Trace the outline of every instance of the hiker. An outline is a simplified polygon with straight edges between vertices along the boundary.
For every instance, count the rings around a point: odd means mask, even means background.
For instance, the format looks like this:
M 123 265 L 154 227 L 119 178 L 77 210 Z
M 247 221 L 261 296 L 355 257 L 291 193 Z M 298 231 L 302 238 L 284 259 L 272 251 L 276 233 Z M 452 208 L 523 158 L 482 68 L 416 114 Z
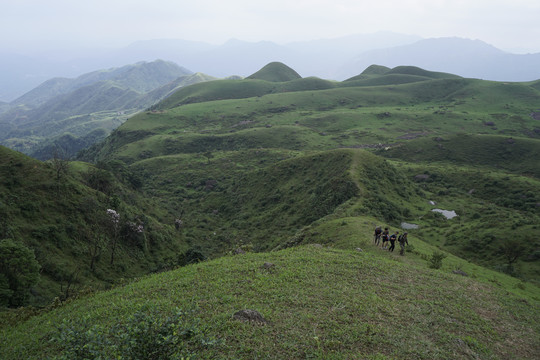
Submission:
M 385 227 L 385 229 L 382 234 L 382 249 L 386 249 L 387 245 L 387 243 L 389 240 L 389 231 L 387 227 Z
M 374 236 L 374 241 L 375 245 L 379 246 L 380 242 L 381 234 L 382 234 L 382 230 L 381 226 L 377 226 L 375 229 Z
M 396 231 L 396 232 L 391 235 L 389 239 L 391 244 L 390 249 L 389 247 L 388 251 L 393 252 L 393 251 L 395 248 L 395 242 L 397 239 L 397 234 L 399 234 L 400 233 Z
M 400 255 L 404 255 L 405 249 L 405 244 L 409 245 L 408 244 L 407 233 L 406 231 L 405 233 L 399 236 L 398 239 L 399 244 L 401 249 L 400 250 Z

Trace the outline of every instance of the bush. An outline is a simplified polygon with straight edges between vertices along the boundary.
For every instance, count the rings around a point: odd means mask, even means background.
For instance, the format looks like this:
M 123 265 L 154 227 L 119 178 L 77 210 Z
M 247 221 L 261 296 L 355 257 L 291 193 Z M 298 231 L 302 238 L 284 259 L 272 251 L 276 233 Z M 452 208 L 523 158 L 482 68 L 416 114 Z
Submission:
M 437 251 L 433 253 L 429 261 L 430 262 L 429 267 L 433 269 L 439 269 L 442 267 L 442 263 L 443 259 L 447 257 L 447 255 Z
M 62 348 L 62 354 L 54 358 L 57 359 L 153 359 L 188 359 L 194 356 L 196 352 L 206 346 L 213 345 L 216 341 L 208 340 L 201 329 L 197 320 L 192 317 L 192 311 L 183 311 L 178 309 L 168 316 L 164 316 L 155 305 L 145 305 L 131 316 L 124 322 L 111 328 L 91 323 L 89 317 L 78 320 L 64 320 L 63 324 L 58 328 L 58 333 L 52 336 L 51 341 Z
M 408 252 L 415 253 L 415 249 L 413 245 L 409 244 L 405 246 L 405 251 Z

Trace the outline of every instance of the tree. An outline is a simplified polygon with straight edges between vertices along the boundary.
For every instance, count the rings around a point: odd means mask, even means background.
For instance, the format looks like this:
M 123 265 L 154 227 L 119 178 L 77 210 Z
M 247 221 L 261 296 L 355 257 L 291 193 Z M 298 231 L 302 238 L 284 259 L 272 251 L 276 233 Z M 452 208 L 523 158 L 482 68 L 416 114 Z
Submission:
M 50 161 L 55 172 L 56 176 L 56 180 L 59 181 L 63 175 L 67 174 L 69 169 L 69 162 L 66 158 L 65 156 L 61 155 L 57 148 L 54 153 L 53 157 Z
M 506 270 L 508 274 L 514 274 L 514 265 L 517 261 L 525 252 L 525 247 L 521 241 L 517 239 L 507 239 L 502 242 L 499 248 L 499 252 L 503 255 L 506 260 L 507 264 L 507 268 Z
M 119 230 L 120 214 L 113 209 L 107 209 L 107 216 L 108 214 L 110 224 L 112 227 L 113 236 L 111 242 L 111 253 L 110 264 L 112 265 L 114 262 L 114 257 L 117 245 L 118 240 Z
M 39 278 L 39 272 L 40 266 L 35 257 L 33 251 L 20 242 L 9 239 L 4 239 L 0 241 L 0 304 L 6 306 L 15 307 L 24 305 L 28 300 L 31 287 L 36 284 Z
M 203 157 L 204 155 L 207 159 L 207 163 L 209 164 L 210 163 L 210 159 L 214 157 L 214 156 L 211 151 L 207 151 L 203 153 Z
M 104 234 L 100 233 L 96 228 L 92 228 L 91 231 L 87 231 L 87 234 L 85 235 L 88 245 L 90 256 L 90 270 L 93 271 L 95 270 L 95 265 L 98 261 L 101 255 L 103 249 L 106 243 Z

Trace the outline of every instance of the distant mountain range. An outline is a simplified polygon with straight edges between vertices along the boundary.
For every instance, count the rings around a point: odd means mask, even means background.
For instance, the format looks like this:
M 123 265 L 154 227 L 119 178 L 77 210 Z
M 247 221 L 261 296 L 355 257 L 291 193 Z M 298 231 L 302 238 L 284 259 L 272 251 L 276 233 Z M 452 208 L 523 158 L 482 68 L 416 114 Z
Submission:
M 507 53 L 479 40 L 470 40 L 459 38 L 439 38 L 422 40 L 415 43 L 391 48 L 372 50 L 359 55 L 349 62 L 341 67 L 336 74 L 338 78 L 346 78 L 358 74 L 359 70 L 364 69 L 372 64 L 377 64 L 392 67 L 403 65 L 411 65 L 436 71 L 448 72 L 469 78 L 477 78 L 486 80 L 523 82 L 540 79 L 540 53 L 521 55 Z
M 117 68 L 90 72 L 73 79 L 65 78 L 52 78 L 7 105 L 0 104 L 5 110 L 0 115 L 0 143 L 11 148 L 41 159 L 49 159 L 57 149 L 62 149 L 63 155 L 70 157 L 80 150 L 102 139 L 112 130 L 125 121 L 130 114 L 150 106 L 181 87 L 214 78 L 200 73 L 194 74 L 172 62 L 158 60 L 151 62 L 142 62 Z
M 434 70 L 454 73 L 460 76 L 505 81 L 526 81 L 540 79 L 540 54 L 519 55 L 506 53 L 478 40 L 455 38 L 422 39 L 421 37 L 387 32 L 380 32 L 371 34 L 353 35 L 339 38 L 297 42 L 281 45 L 269 41 L 251 42 L 232 40 L 218 46 L 202 42 L 170 39 L 140 41 L 119 49 L 97 49 L 91 52 L 79 53 L 66 53 L 53 59 L 48 55 L 25 56 L 13 54 L 0 54 L 0 101 L 12 101 L 45 81 L 55 77 L 76 77 L 84 73 L 99 69 L 122 66 L 138 62 L 162 59 L 174 62 L 191 70 L 219 77 L 225 77 L 233 75 L 248 76 L 269 62 L 278 61 L 288 64 L 303 76 L 315 76 L 325 79 L 343 80 L 360 73 L 369 65 L 376 64 L 392 67 L 399 65 L 417 66 Z

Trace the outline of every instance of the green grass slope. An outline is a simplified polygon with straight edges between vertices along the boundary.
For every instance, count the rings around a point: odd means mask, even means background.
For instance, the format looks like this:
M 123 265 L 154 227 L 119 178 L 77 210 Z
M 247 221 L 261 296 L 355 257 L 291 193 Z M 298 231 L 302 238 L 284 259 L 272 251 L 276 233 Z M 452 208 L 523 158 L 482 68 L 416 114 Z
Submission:
M 276 150 L 246 150 L 215 153 L 210 159 L 200 156 L 174 155 L 150 158 L 133 164 L 131 168 L 147 179 L 144 190 L 160 199 L 162 206 L 177 214 L 183 213 L 184 233 L 188 242 L 197 245 L 209 255 L 221 254 L 241 245 L 247 245 L 258 251 L 265 251 L 287 244 L 298 230 L 344 207 L 348 208 L 355 204 L 353 211 L 357 213 L 370 214 L 391 220 L 403 218 L 403 203 L 417 199 L 412 182 L 408 181 L 380 158 L 359 150 L 340 150 L 325 152 L 315 152 L 309 155 Z M 384 173 L 386 178 L 373 178 Z M 385 187 L 385 193 L 377 189 Z
M 504 135 L 537 138 L 537 121 L 530 116 L 540 96 L 537 90 L 525 84 L 505 85 L 468 79 L 438 79 L 391 86 L 357 86 L 263 94 L 272 90 L 271 83 L 258 80 L 218 81 L 185 87 L 157 106 L 155 111 L 138 115 L 117 130 L 100 153 L 107 153 L 114 149 L 114 156 L 121 156 L 124 161 L 131 161 L 142 155 L 132 154 L 130 149 L 120 149 L 125 144 L 130 143 L 139 153 L 153 151 L 153 156 L 195 151 L 222 150 L 264 146 L 257 139 L 279 139 L 274 147 L 320 150 L 342 147 L 379 147 L 405 140 L 428 136 L 442 136 L 459 133 Z M 235 96 L 240 99 L 215 100 Z M 291 82 L 274 85 L 282 88 Z M 161 149 L 145 142 L 160 144 Z M 192 100 L 198 103 L 184 105 Z
M 389 75 L 404 75 L 409 76 L 409 81 L 405 81 L 407 82 L 419 81 L 430 79 L 456 79 L 461 77 L 453 74 L 440 72 L 435 72 L 412 66 L 399 66 L 392 69 L 384 66 L 376 65 L 372 65 L 367 68 L 359 75 L 350 78 L 344 81 L 346 82 L 371 79 L 373 82 L 375 78 L 383 77 L 381 78 L 392 79 L 395 81 L 399 81 L 400 77 L 389 77 Z M 402 81 L 408 77 L 402 77 Z M 401 82 L 396 82 L 393 84 L 398 84 Z M 382 80 L 378 83 L 383 84 Z M 390 80 L 385 80 L 389 83 Z
M 486 168 L 494 168 L 503 169 L 512 173 L 540 178 L 540 164 L 537 160 L 540 156 L 540 140 L 527 138 L 496 135 L 473 135 L 461 134 L 444 137 L 415 139 L 380 153 L 390 158 L 397 158 L 411 162 L 423 161 L 428 162 L 443 162 L 463 165 L 482 166 Z
M 167 358 L 174 354 L 205 359 L 225 358 L 248 359 L 293 359 L 307 358 L 330 359 L 449 359 L 464 358 L 487 359 L 536 359 L 539 355 L 538 290 L 497 273 L 490 273 L 472 265 L 465 265 L 474 278 L 454 274 L 444 267 L 439 270 L 429 269 L 418 250 L 403 257 L 382 251 L 371 244 L 369 219 L 347 218 L 335 223 L 321 224 L 319 238 L 332 237 L 327 247 L 308 245 L 275 252 L 229 256 L 148 277 L 134 283 L 57 306 L 15 325 L 7 325 L 14 316 L 24 316 L 23 311 L 6 316 L 1 331 L 0 354 L 5 358 L 64 358 L 79 359 L 91 357 Z M 264 319 L 256 322 L 236 320 L 232 314 L 245 309 L 258 311 Z M 414 245 L 423 250 L 427 246 L 414 239 Z
M 393 68 L 384 74 L 403 74 L 421 76 L 430 78 L 435 79 L 456 79 L 461 77 L 453 74 L 440 72 L 435 72 L 426 70 L 418 67 L 412 66 L 400 66 Z

